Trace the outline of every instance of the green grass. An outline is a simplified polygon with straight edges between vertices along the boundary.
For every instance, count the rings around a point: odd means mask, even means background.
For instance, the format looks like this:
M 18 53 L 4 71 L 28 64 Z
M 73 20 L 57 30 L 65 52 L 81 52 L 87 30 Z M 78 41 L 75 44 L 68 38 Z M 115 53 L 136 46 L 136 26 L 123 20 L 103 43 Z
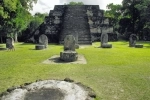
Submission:
M 48 49 L 44 50 L 34 50 L 35 46 L 34 44 L 27 44 L 17 43 L 15 46 L 17 51 L 12 52 L 8 52 L 4 50 L 0 50 L 0 93 L 4 91 L 8 88 L 13 86 L 17 86 L 23 84 L 27 82 L 34 82 L 35 80 L 42 79 L 42 80 L 47 79 L 58 79 L 62 80 L 67 77 L 68 77 L 74 80 L 92 88 L 96 92 L 97 96 L 97 100 L 150 100 L 150 42 L 141 42 L 139 43 L 144 44 L 144 48 L 132 48 L 128 47 L 128 42 L 123 41 L 119 42 L 111 42 L 114 48 L 108 49 L 97 48 L 101 45 L 97 42 L 90 46 L 86 46 L 82 49 L 77 49 L 77 52 L 84 55 L 87 61 L 87 64 L 49 64 L 44 64 L 41 62 L 47 59 L 54 55 L 59 55 L 60 52 L 63 51 L 63 46 L 59 45 L 49 44 Z M 6 46 L 4 44 L 0 44 L 1 48 Z

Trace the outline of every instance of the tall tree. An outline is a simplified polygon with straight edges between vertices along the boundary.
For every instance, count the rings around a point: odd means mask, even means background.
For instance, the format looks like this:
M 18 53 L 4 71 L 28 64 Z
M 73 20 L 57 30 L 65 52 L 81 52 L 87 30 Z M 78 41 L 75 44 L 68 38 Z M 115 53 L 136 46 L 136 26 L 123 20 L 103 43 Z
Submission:
M 140 15 L 139 17 L 140 13 L 139 11 L 135 6 L 141 2 L 141 0 L 123 0 L 122 3 L 122 7 L 121 9 L 123 18 L 121 19 L 120 24 L 121 30 L 122 30 L 124 31 L 120 32 L 126 34 L 130 32 L 131 33 L 137 34 L 140 29 L 139 24 L 140 26 Z M 125 23 L 127 25 L 124 25 Z M 123 22 L 124 24 L 122 24 Z M 127 20 L 129 21 L 126 21 Z
M 114 28 L 118 28 L 118 23 L 121 18 L 121 5 L 117 4 L 115 5 L 112 3 L 111 3 L 107 5 L 107 9 L 109 9 L 104 12 L 104 16 L 107 17 L 112 18 L 112 23 L 114 27 Z
M 29 15 L 29 10 L 31 10 L 33 6 L 32 5 L 32 4 L 37 2 L 37 0 L 1 0 L 0 3 L 0 21 L 1 19 L 0 26 L 0 36 L 2 36 L 2 34 L 7 34 L 7 35 L 11 33 L 15 33 L 14 35 L 18 36 L 15 34 L 19 32 L 28 26 L 27 25 L 27 24 L 30 18 L 28 17 L 32 15 L 30 13 Z

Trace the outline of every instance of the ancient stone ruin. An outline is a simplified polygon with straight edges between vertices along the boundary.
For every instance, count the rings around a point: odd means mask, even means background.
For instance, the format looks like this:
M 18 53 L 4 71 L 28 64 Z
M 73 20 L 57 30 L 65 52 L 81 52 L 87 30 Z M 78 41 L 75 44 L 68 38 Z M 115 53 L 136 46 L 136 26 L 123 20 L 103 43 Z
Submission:
M 67 35 L 64 40 L 64 51 L 62 52 L 60 52 L 60 60 L 67 62 L 69 62 L 76 61 L 78 57 L 78 55 L 76 51 L 75 50 L 75 39 L 73 35 Z
M 129 47 L 135 47 L 137 39 L 137 36 L 135 34 L 131 34 L 129 38 Z
M 108 44 L 108 34 L 106 33 L 102 33 L 101 36 L 101 47 L 104 48 L 112 48 L 112 44 Z
M 63 79 L 65 80 L 50 80 L 38 81 L 31 83 L 26 83 L 23 85 L 17 86 L 19 87 L 13 87 L 6 90 L 8 91 L 6 91 L 1 94 L 0 95 L 0 100 L 94 100 L 96 98 L 96 94 L 94 92 L 91 88 L 87 87 L 80 83 L 75 83 L 74 81 L 67 78 Z
M 9 50 L 15 50 L 14 46 L 14 42 L 13 38 L 9 37 L 6 39 L 6 49 Z
M 129 47 L 142 48 L 143 48 L 143 45 L 141 44 L 136 44 L 137 38 L 138 37 L 134 34 L 131 34 L 129 38 Z
M 42 34 L 41 36 L 40 34 L 39 40 L 39 44 L 36 44 L 35 49 L 37 50 L 41 50 L 47 48 L 48 44 L 48 39 L 46 35 Z
M 113 32 L 110 24 L 110 20 L 108 18 L 104 18 L 103 16 L 104 11 L 100 9 L 99 10 L 99 5 L 80 5 L 76 6 L 66 5 L 55 5 L 54 10 L 51 10 L 48 17 L 47 15 L 45 18 L 45 21 L 39 26 L 31 36 L 32 39 L 34 36 L 35 41 L 38 41 L 38 36 L 41 34 L 45 34 L 48 38 L 49 42 L 52 43 L 52 42 L 62 44 L 64 43 L 64 39 L 66 36 L 67 35 L 72 35 L 76 38 L 75 39 L 76 44 L 92 44 L 92 41 L 94 41 L 96 37 L 100 40 L 101 33 L 104 32 L 103 29 L 106 30 L 107 28 L 107 32 L 108 34 Z M 110 39 L 112 37 L 114 37 L 114 35 L 110 35 Z M 98 33 L 98 37 L 97 35 Z M 105 27 L 106 26 L 108 27 Z M 103 28 L 104 27 L 106 28 Z

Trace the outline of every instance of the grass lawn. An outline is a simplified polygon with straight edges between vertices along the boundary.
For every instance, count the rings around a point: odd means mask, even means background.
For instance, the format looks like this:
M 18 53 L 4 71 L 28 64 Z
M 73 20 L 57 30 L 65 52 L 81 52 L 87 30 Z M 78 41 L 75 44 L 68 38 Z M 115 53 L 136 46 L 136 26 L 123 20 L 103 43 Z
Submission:
M 78 52 L 78 53 L 84 55 L 87 61 L 87 64 L 43 64 L 42 62 L 47 59 L 54 55 L 59 55 L 60 52 L 63 51 L 63 46 L 59 45 L 49 44 L 48 49 L 44 50 L 34 50 L 35 46 L 34 44 L 28 44 L 18 43 L 15 45 L 16 51 L 8 52 L 4 50 L 0 50 L 0 93 L 4 91 L 8 88 L 13 86 L 17 86 L 23 84 L 27 82 L 33 82 L 39 79 L 45 80 L 46 79 L 58 79 L 62 80 L 67 77 L 68 77 L 74 80 L 92 88 L 96 92 L 97 96 L 97 100 L 150 100 L 150 42 L 141 42 L 139 43 L 144 44 L 144 48 L 132 48 L 128 47 L 128 42 L 123 41 L 119 42 L 110 42 L 114 47 L 110 49 L 106 49 L 98 48 L 100 45 L 99 41 L 94 43 L 90 46 L 85 46 L 85 48 L 75 50 Z M 0 48 L 5 47 L 5 44 L 0 44 Z

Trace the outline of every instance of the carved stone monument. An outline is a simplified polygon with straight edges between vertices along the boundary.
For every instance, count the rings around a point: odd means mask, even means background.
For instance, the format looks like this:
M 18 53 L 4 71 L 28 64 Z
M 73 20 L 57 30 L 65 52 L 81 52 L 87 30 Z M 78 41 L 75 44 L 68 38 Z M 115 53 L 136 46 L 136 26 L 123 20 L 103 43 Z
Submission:
M 137 36 L 135 34 L 131 34 L 129 38 L 129 47 L 135 47 L 137 39 Z
M 134 34 L 131 34 L 129 38 L 129 47 L 142 48 L 143 48 L 143 45 L 141 44 L 136 44 L 137 38 L 138 37 Z
M 41 50 L 47 48 L 48 44 L 48 39 L 46 35 L 42 34 L 41 36 L 40 34 L 39 41 L 39 45 L 38 43 L 35 47 L 36 50 Z
M 48 44 L 48 39 L 46 35 L 42 34 L 41 36 L 40 34 L 39 40 L 39 44 L 44 45 L 45 45 L 45 48 L 47 48 Z
M 112 44 L 108 44 L 108 34 L 106 33 L 102 33 L 101 36 L 101 47 L 104 48 L 112 48 Z
M 67 62 L 69 62 L 76 61 L 78 57 L 78 55 L 76 51 L 75 50 L 75 39 L 73 35 L 67 35 L 64 40 L 64 51 L 62 52 L 60 52 L 60 60 Z
M 14 50 L 14 42 L 13 38 L 9 37 L 6 39 L 6 48 L 9 50 Z

